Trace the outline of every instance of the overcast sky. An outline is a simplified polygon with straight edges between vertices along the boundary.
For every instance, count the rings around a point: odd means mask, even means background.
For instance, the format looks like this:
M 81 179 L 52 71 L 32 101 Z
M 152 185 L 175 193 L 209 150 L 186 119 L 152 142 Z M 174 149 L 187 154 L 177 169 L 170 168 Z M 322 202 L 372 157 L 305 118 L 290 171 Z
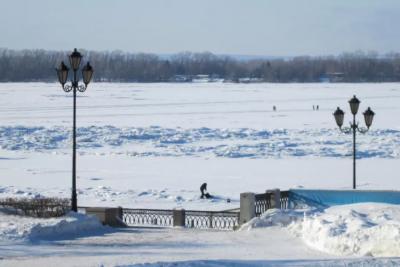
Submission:
M 6 0 L 0 0 L 1 7 L 0 24 L 0 47 L 15 49 L 38 48 L 57 50 L 69 50 L 75 47 L 93 50 L 120 50 L 132 52 L 148 52 L 166 54 L 184 51 L 209 51 L 220 54 L 283 56 L 339 54 L 344 51 L 373 50 L 382 53 L 393 51 L 400 52 L 400 0 L 170 0 Z

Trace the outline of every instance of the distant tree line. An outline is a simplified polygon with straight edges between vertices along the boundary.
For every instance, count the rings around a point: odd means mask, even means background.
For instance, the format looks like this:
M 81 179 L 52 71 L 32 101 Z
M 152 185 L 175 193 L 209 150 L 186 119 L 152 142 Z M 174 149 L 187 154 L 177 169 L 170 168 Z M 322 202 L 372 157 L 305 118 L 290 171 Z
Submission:
M 188 77 L 201 74 L 216 77 L 230 81 L 238 81 L 242 78 L 253 78 L 258 81 L 273 82 L 318 82 L 325 79 L 343 82 L 389 82 L 400 81 L 400 53 L 393 53 L 382 55 L 372 52 L 367 53 L 361 52 L 345 53 L 338 56 L 328 56 L 314 57 L 304 56 L 285 59 L 261 59 L 241 60 L 233 57 L 216 55 L 208 52 L 200 53 L 185 52 L 169 56 L 160 56 L 153 54 L 135 53 L 127 53 L 119 51 L 106 52 L 90 51 L 80 51 L 84 56 L 84 61 L 89 60 L 95 70 L 94 81 L 117 82 L 161 82 L 176 81 L 173 77 L 180 76 Z M 0 49 L 0 82 L 52 81 L 56 80 L 55 68 L 62 60 L 67 61 L 69 52 L 63 51 L 29 50 L 18 50 Z

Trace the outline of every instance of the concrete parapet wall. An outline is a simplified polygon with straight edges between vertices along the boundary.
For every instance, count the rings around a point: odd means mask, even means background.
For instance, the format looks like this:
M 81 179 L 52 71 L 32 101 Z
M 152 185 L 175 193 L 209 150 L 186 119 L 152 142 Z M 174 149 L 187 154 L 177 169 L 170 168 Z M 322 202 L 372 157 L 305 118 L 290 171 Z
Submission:
M 104 225 L 108 225 L 114 227 L 126 227 L 126 224 L 123 222 L 122 217 L 122 208 L 120 207 L 116 208 L 98 207 L 89 207 L 85 209 L 87 215 L 93 215 L 97 217 Z
M 250 192 L 245 192 L 247 193 L 241 193 L 240 196 L 240 212 L 239 223 L 240 225 L 245 223 L 249 221 L 256 216 L 255 209 L 255 194 Z
M 400 191 L 382 190 L 336 190 L 314 189 L 289 189 L 289 206 L 292 208 L 300 207 L 304 205 L 319 207 L 324 208 L 332 206 L 349 204 L 371 202 L 393 204 L 400 205 Z
M 173 226 L 176 227 L 185 227 L 185 210 L 183 209 L 179 209 L 181 210 L 173 210 Z
M 266 193 L 270 193 L 271 195 L 271 208 L 280 209 L 281 209 L 281 203 L 280 199 L 281 197 L 280 193 L 280 189 L 273 189 L 271 190 L 267 190 Z

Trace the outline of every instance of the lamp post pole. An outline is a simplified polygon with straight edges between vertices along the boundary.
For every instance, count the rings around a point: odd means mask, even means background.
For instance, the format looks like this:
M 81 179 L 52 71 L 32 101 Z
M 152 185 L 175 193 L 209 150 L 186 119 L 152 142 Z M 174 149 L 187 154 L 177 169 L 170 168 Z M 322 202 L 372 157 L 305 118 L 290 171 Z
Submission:
M 73 131 L 72 135 L 73 143 L 72 167 L 72 186 L 71 205 L 71 209 L 76 212 L 77 212 L 77 202 L 76 181 L 76 97 L 77 83 L 78 83 L 77 79 L 76 70 L 74 70 L 74 79 L 72 83 L 73 85 Z
M 353 115 L 353 122 L 352 126 L 353 136 L 353 189 L 356 189 L 356 133 L 357 127 L 355 119 L 356 117 L 357 116 Z
M 68 74 L 69 68 L 62 62 L 59 68 L 56 69 L 59 81 L 61 83 L 62 87 L 65 92 L 73 91 L 73 118 L 72 141 L 72 182 L 71 205 L 71 210 L 77 213 L 77 203 L 76 180 L 76 97 L 77 91 L 84 92 L 91 80 L 93 73 L 93 69 L 89 62 L 82 68 L 82 77 L 84 85 L 79 85 L 79 80 L 77 74 L 81 61 L 82 55 L 75 48 L 74 51 L 69 57 L 71 67 L 73 70 L 73 78 L 70 85 L 66 84 L 68 78 Z
M 344 112 L 338 107 L 336 111 L 333 114 L 338 127 L 344 133 L 348 134 L 352 133 L 353 137 L 353 189 L 356 189 L 356 132 L 365 133 L 367 132 L 372 124 L 373 118 L 375 114 L 370 108 L 370 107 L 363 113 L 365 122 L 367 128 L 362 128 L 358 126 L 358 122 L 356 122 L 356 115 L 358 111 L 360 100 L 357 99 L 355 95 L 349 101 L 351 112 L 353 116 L 353 120 L 350 124 L 350 127 L 346 127 L 342 128 L 344 117 Z

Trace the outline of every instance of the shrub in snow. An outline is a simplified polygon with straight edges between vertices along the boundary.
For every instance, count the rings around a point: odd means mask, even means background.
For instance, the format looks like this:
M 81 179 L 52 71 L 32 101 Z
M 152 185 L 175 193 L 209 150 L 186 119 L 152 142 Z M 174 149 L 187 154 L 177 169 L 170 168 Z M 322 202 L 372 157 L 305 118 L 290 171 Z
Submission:
M 50 217 L 59 217 L 65 215 L 70 209 L 70 200 L 63 198 L 8 198 L 4 199 L 0 199 L 0 206 L 7 210 L 8 212 L 12 212 L 16 214 L 20 214 L 30 216 L 47 218 Z

